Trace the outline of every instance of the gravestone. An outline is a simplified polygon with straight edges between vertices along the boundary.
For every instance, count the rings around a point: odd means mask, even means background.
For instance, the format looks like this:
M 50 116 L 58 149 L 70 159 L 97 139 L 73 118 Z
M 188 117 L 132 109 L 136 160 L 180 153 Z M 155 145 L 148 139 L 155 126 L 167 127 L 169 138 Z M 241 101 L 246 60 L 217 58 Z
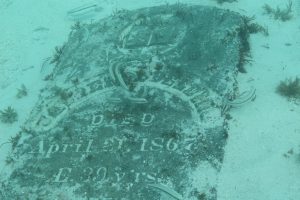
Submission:
M 53 58 L 46 60 L 42 69 L 48 85 L 41 91 L 39 99 L 14 146 L 12 155 L 8 158 L 11 173 L 7 180 L 3 181 L 0 194 L 1 199 L 74 199 L 148 200 L 169 199 L 213 200 L 217 199 L 216 179 L 221 168 L 227 136 L 227 131 L 224 106 L 224 100 L 235 96 L 237 89 L 235 80 L 241 60 L 241 50 L 247 39 L 247 25 L 243 17 L 236 13 L 211 7 L 178 5 L 168 5 L 128 11 L 124 10 L 115 12 L 112 16 L 90 24 L 75 24 L 66 43 L 59 48 Z

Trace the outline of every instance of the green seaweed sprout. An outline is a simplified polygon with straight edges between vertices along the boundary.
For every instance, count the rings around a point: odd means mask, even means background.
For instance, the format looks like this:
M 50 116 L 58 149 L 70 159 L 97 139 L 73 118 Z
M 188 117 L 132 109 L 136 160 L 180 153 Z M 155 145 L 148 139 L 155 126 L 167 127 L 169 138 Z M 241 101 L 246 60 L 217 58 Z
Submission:
M 17 122 L 18 115 L 16 111 L 10 106 L 5 109 L 0 111 L 0 119 L 2 123 L 10 123 L 10 124 L 15 122 L 16 120 Z
M 53 91 L 55 96 L 59 97 L 62 101 L 67 101 L 71 96 L 72 98 L 73 93 L 67 90 L 57 86 L 55 86 L 52 88 L 52 92 Z
M 235 2 L 237 2 L 237 0 L 213 0 L 215 1 L 219 4 L 222 4 L 226 2 L 230 3 Z
M 9 142 L 10 142 L 12 146 L 12 150 L 14 150 L 18 144 L 21 137 L 21 133 L 16 134 L 13 138 L 12 136 L 9 140 Z
M 271 16 L 276 20 L 287 21 L 291 19 L 293 17 L 292 12 L 292 1 L 289 1 L 287 5 L 286 4 L 286 8 L 282 9 L 277 6 L 276 9 L 271 7 L 270 5 L 266 4 L 263 6 L 264 12 L 264 14 L 267 14 Z
M 23 98 L 23 97 L 28 95 L 28 91 L 24 84 L 23 85 L 22 83 L 21 88 L 19 88 L 16 96 L 18 99 Z
M 54 54 L 50 62 L 50 64 L 54 64 L 55 62 L 57 65 L 60 61 L 61 55 L 62 55 L 64 46 L 60 47 L 57 46 L 56 45 Z
M 262 26 L 257 23 L 254 22 L 255 18 L 254 16 L 250 17 L 244 16 L 242 19 L 244 23 L 244 26 L 241 26 L 238 30 L 238 32 L 233 32 L 233 34 L 238 34 L 241 40 L 239 47 L 240 50 L 239 61 L 237 68 L 240 73 L 246 73 L 245 64 L 250 64 L 252 63 L 252 59 L 250 49 L 250 44 L 248 40 L 250 34 L 257 33 L 261 33 L 267 36 L 269 35 L 268 30 L 267 28 Z
M 293 79 L 291 78 L 290 78 L 280 82 L 276 89 L 276 92 L 283 96 L 287 97 L 288 98 L 300 98 L 300 78 L 297 77 Z
M 79 30 L 81 27 L 80 21 L 79 23 L 78 21 L 74 23 L 75 24 L 71 26 L 71 30 Z
M 269 36 L 269 32 L 267 27 L 265 26 L 263 26 L 255 22 L 255 16 L 247 17 L 249 16 L 244 16 L 242 17 L 244 22 L 247 27 L 248 31 L 250 34 L 261 33 L 265 36 Z
M 15 159 L 12 155 L 8 155 L 5 160 L 6 165 L 9 165 L 15 163 L 16 160 Z

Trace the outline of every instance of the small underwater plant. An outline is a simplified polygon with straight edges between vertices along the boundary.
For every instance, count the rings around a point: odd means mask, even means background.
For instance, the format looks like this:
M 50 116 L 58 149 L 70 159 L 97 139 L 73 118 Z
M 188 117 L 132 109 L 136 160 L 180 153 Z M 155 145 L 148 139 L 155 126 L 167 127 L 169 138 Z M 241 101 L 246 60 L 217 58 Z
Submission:
M 21 88 L 19 88 L 17 93 L 16 97 L 19 99 L 25 96 L 27 96 L 28 92 L 27 89 L 23 83 L 21 86 Z
M 18 115 L 16 111 L 10 106 L 5 109 L 4 110 L 0 110 L 0 118 L 1 122 L 6 123 L 12 123 L 16 121 L 17 121 Z
M 71 30 L 78 30 L 82 27 L 81 26 L 80 22 L 76 21 L 78 22 L 75 22 L 75 24 L 71 26 Z
M 182 137 L 181 132 L 181 130 L 177 130 L 175 127 L 173 128 L 172 129 L 162 133 L 162 137 L 166 139 L 173 139 L 177 140 L 181 138 Z
M 250 63 L 252 62 L 250 50 L 250 44 L 248 40 L 249 36 L 249 31 L 247 27 L 243 27 L 245 28 L 241 28 L 239 32 L 239 35 L 241 39 L 241 41 L 239 45 L 239 61 L 237 65 L 237 68 L 240 73 L 245 73 L 247 72 L 245 68 L 245 64 Z
M 293 17 L 292 12 L 292 1 L 289 1 L 287 5 L 286 4 L 286 8 L 282 9 L 281 10 L 278 6 L 276 9 L 271 7 L 270 5 L 266 4 L 263 6 L 264 12 L 265 10 L 264 14 L 267 14 L 271 16 L 276 20 L 287 21 L 291 19 Z
M 288 98 L 300 98 L 300 79 L 297 77 L 293 79 L 290 78 L 285 80 L 286 81 L 281 81 L 279 85 L 277 86 L 276 91 L 278 93 L 283 96 L 287 97 Z
M 8 155 L 5 160 L 6 165 L 12 164 L 16 161 L 14 157 L 10 155 Z
M 12 150 L 14 150 L 18 144 L 19 141 L 21 137 L 21 133 L 16 134 L 13 138 L 12 136 L 9 140 L 9 142 L 10 142 L 12 146 Z
M 215 1 L 219 4 L 222 4 L 226 2 L 230 3 L 235 2 L 237 2 L 237 0 L 213 0 Z
M 177 3 L 176 7 L 173 13 L 173 16 L 178 18 L 183 21 L 188 20 L 193 20 L 193 16 L 192 12 L 189 12 L 186 5 L 185 4 Z
M 28 128 L 25 126 L 20 126 L 20 130 L 21 128 L 20 133 L 23 133 L 31 135 L 35 135 L 36 133 L 33 129 L 29 128 Z
M 259 33 L 259 32 L 263 34 L 264 36 L 268 36 L 269 35 L 268 28 L 259 24 L 255 22 L 254 23 L 255 17 L 256 16 L 249 17 L 246 16 L 242 17 L 249 33 L 251 34 L 254 33 Z
M 61 56 L 62 55 L 64 46 L 60 47 L 56 46 L 55 48 L 55 52 L 50 62 L 50 64 L 56 63 L 57 64 L 59 63 Z
M 252 63 L 252 59 L 250 50 L 249 35 L 253 33 L 257 33 L 260 32 L 264 34 L 266 36 L 268 36 L 268 29 L 252 21 L 256 18 L 252 17 L 248 17 L 244 16 L 242 19 L 244 23 L 244 26 L 241 26 L 236 33 L 238 34 L 240 38 L 239 49 L 240 52 L 239 57 L 239 61 L 237 65 L 237 68 L 240 73 L 246 73 L 245 64 L 250 64 Z
M 46 81 L 53 80 L 53 73 L 46 75 L 43 80 Z
M 52 92 L 53 90 L 55 96 L 59 97 L 61 100 L 66 101 L 71 97 L 72 97 L 73 93 L 68 91 L 67 89 L 64 89 L 60 87 L 56 86 L 55 85 L 52 89 Z

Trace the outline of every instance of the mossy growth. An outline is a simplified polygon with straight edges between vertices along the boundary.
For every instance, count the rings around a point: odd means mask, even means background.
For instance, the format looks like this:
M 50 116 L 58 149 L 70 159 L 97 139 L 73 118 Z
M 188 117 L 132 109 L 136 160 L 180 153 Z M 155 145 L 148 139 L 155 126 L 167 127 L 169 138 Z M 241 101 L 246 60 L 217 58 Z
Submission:
M 254 22 L 255 17 L 249 17 L 243 16 L 242 19 L 244 23 L 244 26 L 241 26 L 238 30 L 238 35 L 240 39 L 239 50 L 240 48 L 239 61 L 237 67 L 238 71 L 241 73 L 246 73 L 245 65 L 247 64 L 251 64 L 252 63 L 252 59 L 250 49 L 250 44 L 248 40 L 249 39 L 249 35 L 255 33 L 262 33 L 266 36 L 270 35 L 269 34 L 267 28 L 260 25 Z
M 20 133 L 23 133 L 28 134 L 33 136 L 37 134 L 32 128 L 28 128 L 25 126 L 20 126 L 20 130 L 21 128 Z
M 177 3 L 177 4 L 174 11 L 173 12 L 173 16 L 178 18 L 179 19 L 183 21 L 192 20 L 193 20 L 193 16 L 192 12 L 189 11 L 187 6 L 185 4 Z
M 279 85 L 277 86 L 276 91 L 279 94 L 288 98 L 300 98 L 300 79 L 297 77 L 293 79 L 291 78 L 284 80 L 286 81 L 281 81 Z
M 54 117 L 58 116 L 62 111 L 62 109 L 60 107 L 56 106 L 52 106 L 48 108 L 47 111 L 49 115 L 49 116 Z
M 79 30 L 81 27 L 81 25 L 79 21 L 78 21 L 76 22 L 75 23 L 75 24 L 71 26 L 71 30 Z
M 15 163 L 15 161 L 16 161 L 14 157 L 10 155 L 8 155 L 5 160 L 6 165 L 9 165 Z
M 55 49 L 55 51 L 53 56 L 50 62 L 50 64 L 55 64 L 53 63 L 58 64 L 60 62 L 60 58 L 61 58 L 63 52 L 64 46 L 60 47 L 56 46 Z
M 292 12 L 292 1 L 289 1 L 287 5 L 286 4 L 286 8 L 282 9 L 278 7 L 276 9 L 271 7 L 270 5 L 266 4 L 263 6 L 264 12 L 264 14 L 267 14 L 271 16 L 276 20 L 287 21 L 291 19 L 293 17 Z
M 248 25 L 249 21 L 245 21 L 245 26 L 244 26 L 240 28 L 238 33 L 240 38 L 239 50 L 240 52 L 239 57 L 239 61 L 237 67 L 238 71 L 241 73 L 246 73 L 245 64 L 247 63 L 251 63 L 252 59 L 251 61 L 250 45 L 249 41 L 248 41 L 250 33 L 248 27 Z
M 0 110 L 0 121 L 3 123 L 10 123 L 10 124 L 15 122 L 16 120 L 17 122 L 18 115 L 16 111 L 10 106 L 5 109 L 3 110 Z
M 12 146 L 12 150 L 14 150 L 18 144 L 21 137 L 21 133 L 16 134 L 13 138 L 12 136 L 9 141 L 10 142 Z
M 237 2 L 237 0 L 213 0 L 215 1 L 219 4 L 222 4 L 226 2 L 230 3 L 235 2 Z
M 255 22 L 255 16 L 249 17 L 245 16 L 244 15 L 243 20 L 246 26 L 248 31 L 250 34 L 261 33 L 265 36 L 269 36 L 268 28 L 259 24 Z
M 162 133 L 162 137 L 169 140 L 170 139 L 178 140 L 181 139 L 182 135 L 181 136 L 181 132 L 180 130 L 176 130 L 175 128 L 172 129 Z
M 53 80 L 53 73 L 46 75 L 43 80 L 46 81 Z
M 52 88 L 52 92 L 53 91 L 55 96 L 59 97 L 62 101 L 67 101 L 71 96 L 72 98 L 73 93 L 72 92 L 57 86 L 55 86 Z

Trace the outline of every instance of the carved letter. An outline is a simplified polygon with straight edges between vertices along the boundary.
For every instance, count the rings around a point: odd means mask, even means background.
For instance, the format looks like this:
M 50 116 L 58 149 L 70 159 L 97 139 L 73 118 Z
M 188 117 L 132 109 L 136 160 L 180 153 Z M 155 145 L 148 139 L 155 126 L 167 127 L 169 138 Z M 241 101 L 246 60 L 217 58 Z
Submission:
M 171 138 L 167 143 L 167 150 L 171 151 L 175 151 L 177 149 L 178 145 L 178 144 L 172 141 L 175 139 Z
M 93 140 L 89 140 L 88 145 L 85 152 L 87 153 L 92 152 L 90 150 Z
M 67 148 L 68 148 L 69 144 L 63 144 L 63 148 L 62 152 L 65 153 Z
M 162 149 L 163 149 L 163 145 L 161 144 L 165 141 L 164 140 L 163 138 L 156 138 L 151 141 L 152 146 L 150 148 L 151 151 L 158 151 Z
M 196 147 L 194 146 L 196 145 L 195 140 L 196 139 L 192 138 L 190 139 L 186 139 L 185 143 L 186 142 L 187 143 L 185 147 L 185 149 L 192 152 L 195 151 Z
M 137 172 L 135 174 L 135 181 L 136 183 L 139 182 L 140 179 L 139 178 L 140 174 L 141 173 Z
M 58 151 L 59 149 L 59 145 L 57 144 L 51 144 L 47 152 L 45 157 L 48 158 L 50 158 L 50 155 Z
M 107 168 L 105 167 L 100 167 L 99 169 L 98 167 L 97 173 L 96 171 L 97 177 L 95 179 L 99 177 L 100 177 L 100 180 L 99 181 L 101 182 L 105 180 L 107 175 Z
M 152 122 L 154 119 L 154 115 L 153 115 L 149 113 L 144 114 L 146 113 L 143 114 L 142 123 L 140 123 L 144 126 L 150 126 Z
M 34 152 L 33 150 L 30 152 L 28 153 L 39 153 L 44 154 L 45 153 L 44 148 L 44 142 L 42 139 L 39 143 L 38 148 L 38 152 Z
M 109 152 L 113 151 L 113 142 L 111 138 L 107 139 L 105 139 L 103 146 L 103 151 L 108 151 Z
M 92 119 L 92 125 L 99 126 L 97 125 L 102 125 L 103 121 L 104 118 L 102 114 L 96 115 L 98 114 L 93 114 Z
M 140 151 L 148 151 L 146 150 L 145 149 L 145 145 L 148 139 L 147 138 L 143 138 L 143 141 L 142 142 Z
M 76 152 L 79 152 L 79 150 L 82 145 L 83 144 L 75 144 L 76 148 Z
M 115 174 L 117 178 L 117 182 L 119 182 L 124 178 L 125 174 L 126 173 L 121 173 L 121 174 L 117 172 L 115 172 Z
M 91 177 L 93 173 L 93 169 L 90 167 L 86 167 L 88 168 L 85 168 L 83 172 L 84 174 L 89 173 L 87 175 L 87 179 L 82 182 L 89 182 L 91 179 Z
M 71 173 L 72 169 L 70 168 L 60 168 L 58 173 L 55 177 L 54 182 L 61 183 L 67 182 L 68 181 L 68 177 L 67 176 Z M 66 177 L 62 180 L 60 180 L 61 176 Z M 66 174 L 65 172 L 62 176 L 62 174 L 65 169 L 66 170 Z

